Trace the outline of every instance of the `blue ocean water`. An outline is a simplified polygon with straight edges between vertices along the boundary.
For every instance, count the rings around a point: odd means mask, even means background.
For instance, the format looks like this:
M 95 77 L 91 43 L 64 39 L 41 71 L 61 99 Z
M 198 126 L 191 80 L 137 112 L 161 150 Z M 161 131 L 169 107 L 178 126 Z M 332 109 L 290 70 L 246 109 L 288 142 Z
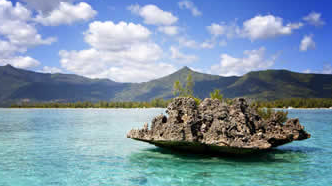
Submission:
M 0 186 L 64 186 L 95 186 L 99 185 L 122 186 L 176 186 L 180 185 L 197 186 L 212 186 L 216 185 L 239 186 L 268 185 L 279 186 L 303 185 L 310 186 L 326 186 L 332 184 L 332 110 L 291 110 L 289 116 L 300 118 L 300 121 L 312 135 L 311 139 L 292 143 L 263 154 L 239 158 L 233 157 L 214 157 L 203 155 L 191 155 L 180 153 L 176 153 L 126 138 L 126 134 L 132 127 L 141 127 L 145 122 L 149 122 L 154 116 L 164 112 L 164 109 L 0 109 Z

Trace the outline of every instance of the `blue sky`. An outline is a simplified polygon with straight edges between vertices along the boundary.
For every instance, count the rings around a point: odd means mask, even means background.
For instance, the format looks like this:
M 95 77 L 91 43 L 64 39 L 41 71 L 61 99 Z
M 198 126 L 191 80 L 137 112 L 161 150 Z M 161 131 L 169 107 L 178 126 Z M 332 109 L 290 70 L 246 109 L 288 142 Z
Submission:
M 94 78 L 108 78 L 116 81 L 127 82 L 141 82 L 168 75 L 184 66 L 188 66 L 197 71 L 225 76 L 236 75 L 242 75 L 253 70 L 276 69 L 286 69 L 306 73 L 332 73 L 332 40 L 330 36 L 332 29 L 330 21 L 332 17 L 331 9 L 332 4 L 329 0 L 314 1 L 294 0 L 290 1 L 282 0 L 275 1 L 255 0 L 230 1 L 226 0 L 192 1 L 183 0 L 175 1 L 134 1 L 124 0 L 120 1 L 96 0 L 79 1 L 75 0 L 24 0 L 18 1 L 0 0 L 0 65 L 11 64 L 17 67 L 48 73 L 73 73 Z

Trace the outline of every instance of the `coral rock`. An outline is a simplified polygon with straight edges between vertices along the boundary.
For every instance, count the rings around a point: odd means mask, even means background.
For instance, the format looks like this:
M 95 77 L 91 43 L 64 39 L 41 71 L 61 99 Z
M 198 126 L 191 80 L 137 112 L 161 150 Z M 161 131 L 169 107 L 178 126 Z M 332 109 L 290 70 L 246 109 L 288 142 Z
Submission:
M 200 152 L 216 152 L 242 154 L 264 150 L 279 146 L 297 140 L 303 140 L 311 137 L 309 135 L 300 124 L 298 119 L 290 119 L 283 124 L 279 122 L 279 114 L 274 114 L 271 118 L 264 120 L 259 116 L 254 108 L 250 107 L 244 98 L 238 98 L 234 99 L 232 104 L 228 105 L 216 99 L 207 98 L 197 106 L 193 98 L 175 98 L 168 106 L 166 112 L 168 116 L 160 115 L 153 119 L 151 125 L 151 129 L 148 128 L 148 124 L 145 124 L 143 129 L 132 129 L 127 135 L 128 138 L 147 142 L 157 146 L 189 151 Z

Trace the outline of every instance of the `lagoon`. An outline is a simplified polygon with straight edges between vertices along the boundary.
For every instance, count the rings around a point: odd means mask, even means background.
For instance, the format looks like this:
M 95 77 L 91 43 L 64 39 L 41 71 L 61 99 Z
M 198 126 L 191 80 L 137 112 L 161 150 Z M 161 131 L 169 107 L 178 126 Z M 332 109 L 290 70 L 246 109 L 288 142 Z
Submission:
M 126 138 L 126 134 L 131 128 L 143 126 L 144 122 L 149 122 L 155 116 L 164 112 L 164 109 L 0 109 L 0 186 L 29 186 L 52 185 L 57 186 L 68 185 L 73 186 L 84 185 L 95 186 L 100 185 L 123 186 L 129 186 L 196 185 L 215 185 L 244 186 L 259 185 L 288 186 L 292 185 L 321 186 L 331 185 L 332 179 L 332 110 L 301 110 L 295 109 L 289 110 L 289 117 L 300 117 L 300 122 L 312 136 L 310 139 L 289 144 L 263 154 L 253 156 L 237 157 L 216 157 L 204 155 L 190 155 L 182 153 L 176 153 L 147 144 Z

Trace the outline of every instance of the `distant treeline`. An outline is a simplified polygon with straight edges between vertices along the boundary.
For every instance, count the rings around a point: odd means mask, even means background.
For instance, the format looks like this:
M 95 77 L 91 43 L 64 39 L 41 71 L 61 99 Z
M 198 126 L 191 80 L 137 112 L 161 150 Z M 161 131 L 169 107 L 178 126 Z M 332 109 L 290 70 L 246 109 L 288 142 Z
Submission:
M 79 102 L 71 103 L 60 103 L 56 102 L 32 103 L 25 102 L 17 104 L 13 104 L 12 103 L 11 108 L 163 108 L 167 107 L 167 106 L 171 100 L 164 100 L 161 98 L 158 98 L 154 99 L 149 102 L 112 102 L 102 101 L 95 103 L 87 101 L 83 102 L 77 101 Z
M 297 108 L 328 108 L 332 107 L 332 98 L 290 98 L 286 99 L 283 99 L 271 101 L 257 101 L 252 104 L 259 107 L 274 108 L 286 108 L 290 107 Z
M 161 98 L 157 98 L 147 102 L 112 102 L 102 101 L 95 103 L 87 101 L 83 102 L 67 103 L 52 102 L 42 103 L 37 103 L 25 102 L 17 104 L 12 104 L 10 108 L 159 108 L 166 108 L 168 104 L 173 100 L 164 100 Z M 272 101 L 250 101 L 252 105 L 258 108 L 286 108 L 290 107 L 299 108 L 328 108 L 332 107 L 332 98 L 291 98 L 287 99 L 283 99 Z M 194 96 L 193 92 L 193 88 L 194 84 L 191 73 L 188 73 L 185 85 L 182 85 L 180 81 L 175 81 L 173 86 L 173 90 L 174 96 L 187 97 L 193 98 L 198 105 L 202 100 Z M 228 98 L 223 98 L 223 96 L 217 88 L 209 94 L 212 99 L 217 99 L 226 103 L 231 104 L 232 100 Z M 272 110 L 267 113 L 261 113 L 268 116 L 272 114 Z M 285 119 L 288 113 L 285 113 Z

